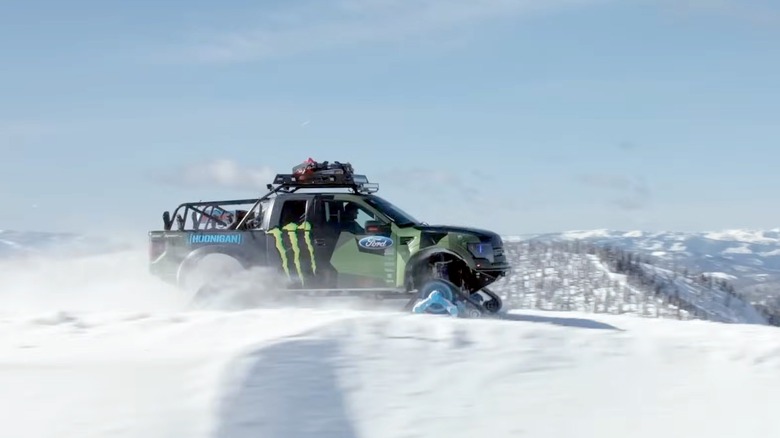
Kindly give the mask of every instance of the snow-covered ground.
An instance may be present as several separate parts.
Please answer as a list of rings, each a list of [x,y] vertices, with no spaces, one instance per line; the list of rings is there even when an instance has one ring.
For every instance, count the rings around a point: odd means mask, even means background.
[[[775,411],[780,401],[780,332],[778,327],[640,318],[629,316],[522,311],[505,321],[482,321],[339,309],[258,309],[229,312],[188,309],[185,298],[146,275],[143,251],[70,260],[7,262],[0,265],[3,286],[0,290],[0,402],[3,435],[16,438],[165,437],[319,437],[522,437],[633,438],[666,436],[709,437],[775,436],[780,433]]]

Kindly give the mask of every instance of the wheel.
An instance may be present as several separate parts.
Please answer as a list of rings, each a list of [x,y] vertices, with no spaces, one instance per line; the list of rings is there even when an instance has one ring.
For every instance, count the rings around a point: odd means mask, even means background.
[[[493,292],[486,288],[484,288],[474,294],[474,295],[479,294],[482,299],[482,305],[489,313],[495,314],[501,311],[503,307],[503,302],[501,298]]]
[[[471,306],[467,306],[467,309],[465,313],[465,317],[473,319],[476,319],[482,317],[482,312],[478,309]]]

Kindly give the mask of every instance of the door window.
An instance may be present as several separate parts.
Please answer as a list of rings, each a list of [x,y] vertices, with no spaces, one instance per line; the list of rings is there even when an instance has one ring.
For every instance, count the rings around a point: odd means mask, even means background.
[[[324,206],[325,221],[327,225],[337,227],[342,231],[346,231],[355,234],[365,234],[366,222],[371,221],[376,221],[379,219],[373,213],[356,202],[350,201],[326,200]]]
[[[279,224],[283,227],[291,223],[302,224],[305,219],[307,200],[285,200],[280,215]]]

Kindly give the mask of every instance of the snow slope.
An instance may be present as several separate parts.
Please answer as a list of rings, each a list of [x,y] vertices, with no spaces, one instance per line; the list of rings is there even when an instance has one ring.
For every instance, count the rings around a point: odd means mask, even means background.
[[[144,253],[130,252],[113,255],[41,262],[26,260],[1,263],[3,283],[0,293],[0,407],[3,435],[16,438],[56,436],[60,438],[118,437],[122,438],[365,437],[460,437],[493,436],[607,438],[675,436],[698,437],[775,436],[780,430],[774,410],[780,401],[780,329],[768,326],[648,319],[625,316],[523,311],[504,321],[480,321],[341,309],[260,309],[226,312],[188,309],[185,297],[157,284],[144,273]]]
[[[750,303],[716,288],[708,289],[696,285],[691,279],[678,276],[667,270],[650,265],[644,265],[646,270],[653,271],[658,275],[664,277],[675,286],[680,298],[700,309],[705,309],[710,320],[725,322],[736,322],[759,324],[765,324],[769,322]]]

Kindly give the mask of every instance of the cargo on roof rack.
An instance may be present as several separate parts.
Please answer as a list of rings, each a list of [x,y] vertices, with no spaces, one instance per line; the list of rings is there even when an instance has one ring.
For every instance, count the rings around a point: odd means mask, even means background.
[[[273,183],[268,185],[269,190],[279,190],[290,191],[302,188],[345,188],[350,189],[357,193],[374,193],[378,191],[378,185],[369,183],[367,176],[362,174],[355,174],[351,163],[332,162],[326,161],[320,163],[310,159],[294,167],[291,174],[276,174]],[[279,186],[274,189],[274,185]]]

